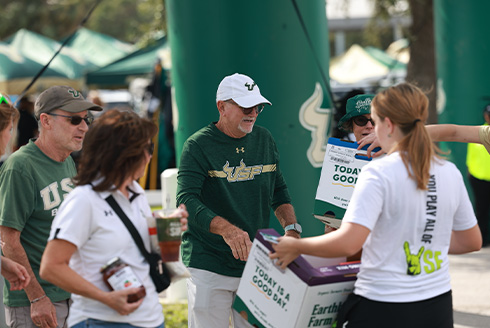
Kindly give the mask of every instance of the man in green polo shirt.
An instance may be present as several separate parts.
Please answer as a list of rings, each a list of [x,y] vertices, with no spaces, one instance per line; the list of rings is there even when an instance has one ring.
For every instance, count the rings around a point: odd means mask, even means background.
[[[70,154],[81,149],[85,134],[92,119],[88,116],[89,110],[102,111],[101,107],[85,100],[79,92],[68,86],[54,86],[41,93],[35,104],[35,116],[39,122],[40,132],[38,140],[32,139],[7,159],[0,169],[0,236],[3,243],[2,250],[5,256],[23,265],[27,269],[32,281],[21,291],[12,291],[7,280],[3,292],[7,324],[11,327],[66,327],[70,294],[39,277],[39,269],[41,258],[47,242],[52,222],[58,208],[68,192],[74,188],[71,179],[76,173],[75,164]]]

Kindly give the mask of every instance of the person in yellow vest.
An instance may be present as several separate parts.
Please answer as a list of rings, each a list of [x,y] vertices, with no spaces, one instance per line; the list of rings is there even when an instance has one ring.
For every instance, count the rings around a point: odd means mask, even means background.
[[[469,181],[473,190],[475,211],[480,229],[482,234],[483,246],[486,246],[490,244],[489,232],[490,210],[490,155],[484,145],[469,142],[467,152],[467,158],[466,162],[468,169],[469,177]],[[483,113],[486,122],[482,127],[490,131],[490,105],[487,105]]]

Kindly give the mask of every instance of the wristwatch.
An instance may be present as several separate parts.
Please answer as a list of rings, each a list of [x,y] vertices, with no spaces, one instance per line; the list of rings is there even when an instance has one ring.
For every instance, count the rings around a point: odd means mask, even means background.
[[[302,228],[300,224],[299,223],[295,223],[293,224],[287,225],[288,226],[284,227],[284,230],[287,231],[293,230],[299,234],[303,233],[302,232]]]

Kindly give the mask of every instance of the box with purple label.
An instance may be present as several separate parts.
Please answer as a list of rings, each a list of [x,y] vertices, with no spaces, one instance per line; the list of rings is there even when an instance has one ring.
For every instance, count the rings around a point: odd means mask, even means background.
[[[345,258],[328,259],[310,256],[300,256],[283,271],[269,259],[269,253],[273,250],[271,244],[280,235],[273,229],[258,230],[244,270],[233,307],[243,318],[244,326],[266,328],[280,328],[287,327],[296,328],[315,327],[330,328],[334,322],[339,308],[353,289],[355,280],[360,266],[359,262],[342,262]]]

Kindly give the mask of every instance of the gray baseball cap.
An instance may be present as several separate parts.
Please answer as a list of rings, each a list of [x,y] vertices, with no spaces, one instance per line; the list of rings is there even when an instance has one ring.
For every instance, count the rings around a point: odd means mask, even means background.
[[[99,111],[103,110],[101,107],[89,101],[86,101],[80,92],[68,86],[53,86],[41,93],[38,97],[35,103],[34,110],[36,118],[39,119],[41,113],[49,113],[56,109],[60,109],[68,112],[75,113],[81,112],[86,110]]]

